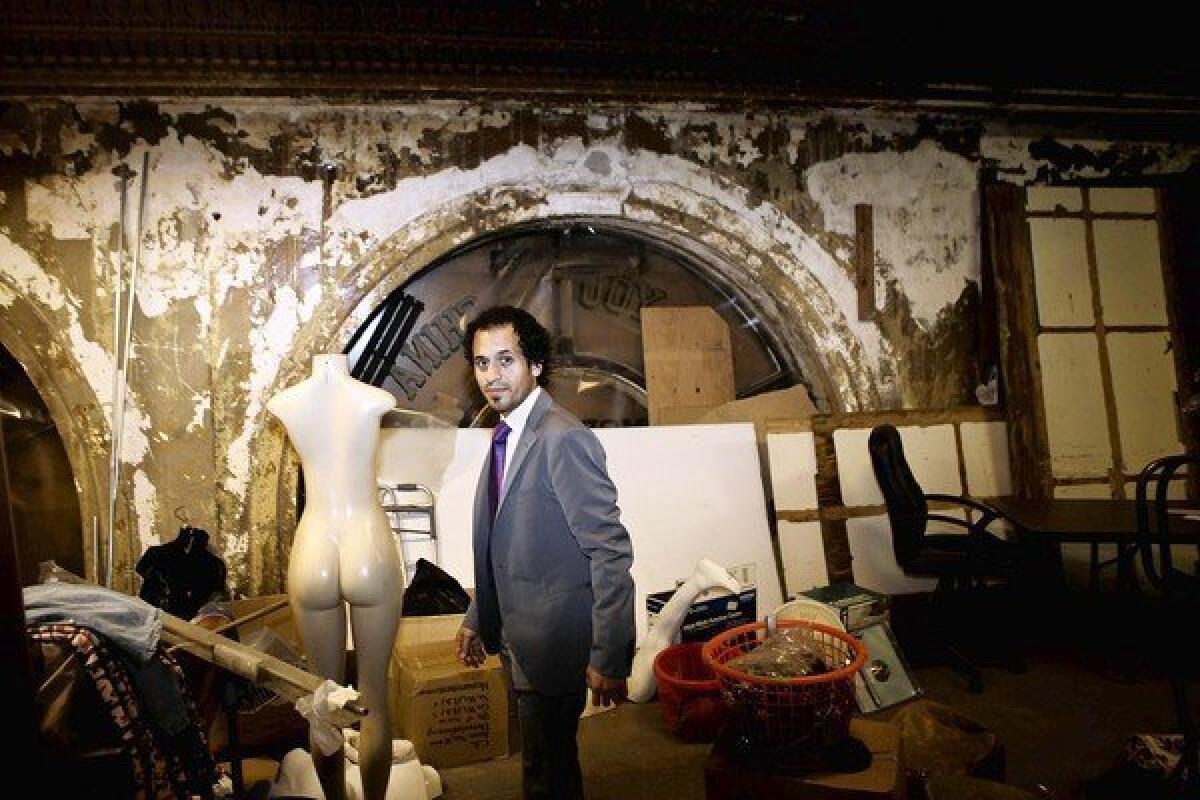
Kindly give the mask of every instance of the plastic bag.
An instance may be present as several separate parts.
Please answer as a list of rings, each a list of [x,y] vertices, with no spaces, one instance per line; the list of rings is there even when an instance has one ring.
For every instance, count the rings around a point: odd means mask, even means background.
[[[808,626],[783,628],[770,635],[756,648],[730,660],[727,666],[754,676],[779,679],[786,678],[806,677],[828,673],[835,667],[827,663],[825,651]]]
[[[469,596],[456,579],[428,560],[420,558],[417,562],[412,581],[404,593],[402,608],[402,615],[407,617],[463,613],[467,611],[470,600]]]

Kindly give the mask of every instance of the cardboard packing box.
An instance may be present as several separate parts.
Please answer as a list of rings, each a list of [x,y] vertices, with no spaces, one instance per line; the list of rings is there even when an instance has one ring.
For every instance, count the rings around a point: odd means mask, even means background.
[[[463,615],[402,618],[393,655],[389,703],[394,735],[412,741],[421,761],[441,769],[509,755],[509,702],[507,685],[499,658],[490,655],[479,668],[464,667],[458,660],[453,638]]]
[[[757,592],[756,587],[746,587],[737,596],[723,590],[716,596],[702,595],[691,604],[685,616],[681,631],[681,642],[705,642],[714,636],[732,627],[753,622],[756,618]],[[674,589],[647,595],[646,604],[649,625],[653,625],[658,615],[674,594]]]

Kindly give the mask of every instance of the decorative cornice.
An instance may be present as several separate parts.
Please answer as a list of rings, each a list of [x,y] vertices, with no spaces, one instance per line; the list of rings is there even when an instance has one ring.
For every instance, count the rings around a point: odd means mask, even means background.
[[[1113,33],[1076,19],[1059,38],[1064,49],[1043,48],[1037,27],[1055,24],[1042,9],[1022,22],[1030,33],[1007,42],[981,37],[974,16],[959,18],[934,9],[829,0],[819,2],[667,0],[613,3],[596,0],[325,2],[321,0],[86,0],[57,2],[7,0],[0,8],[0,93],[11,95],[297,95],[376,97],[422,94],[588,99],[594,101],[686,101],[738,106],[870,105],[1035,120],[1063,118],[1173,133],[1200,127],[1200,66],[1166,41],[1139,42],[1136,23],[1123,22],[1120,56],[1106,57]],[[1090,42],[1101,57],[1076,60],[1067,49],[1066,40]],[[1007,12],[1019,19],[1021,3]]]

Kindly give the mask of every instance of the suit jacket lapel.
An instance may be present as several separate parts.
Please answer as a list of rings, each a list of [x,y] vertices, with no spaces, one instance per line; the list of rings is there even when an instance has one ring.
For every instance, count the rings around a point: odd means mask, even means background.
[[[515,484],[518,478],[526,457],[533,445],[540,436],[542,422],[552,402],[549,393],[543,389],[529,415],[508,468],[501,494],[497,507],[497,518],[511,487]]]

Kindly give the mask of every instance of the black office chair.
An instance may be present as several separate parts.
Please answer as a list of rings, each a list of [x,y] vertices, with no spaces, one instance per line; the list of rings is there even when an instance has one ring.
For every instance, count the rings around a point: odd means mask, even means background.
[[[948,621],[951,613],[968,607],[961,601],[971,599],[968,594],[982,588],[989,579],[1011,579],[1017,572],[1020,560],[1017,547],[987,531],[988,525],[1004,516],[998,511],[968,497],[924,493],[905,459],[900,434],[894,426],[885,424],[874,428],[869,435],[868,446],[874,472],[885,501],[892,532],[894,554],[901,569],[909,576],[937,579],[931,605],[938,640],[937,645],[943,660],[966,676],[971,692],[982,691],[982,676],[979,669],[952,640],[957,638]],[[980,518],[971,521],[929,511],[929,501],[951,503],[977,512]],[[931,534],[926,530],[930,520],[965,529],[966,534]],[[1010,666],[1020,668],[1019,660],[1009,652],[1007,659]]]
[[[1175,564],[1171,543],[1172,516],[1169,512],[1168,492],[1172,478],[1186,465],[1200,465],[1200,456],[1177,455],[1158,459],[1147,465],[1138,476],[1136,487],[1138,534],[1138,548],[1145,577],[1167,602],[1166,617],[1173,628],[1177,622],[1184,637],[1200,605],[1200,578],[1195,571],[1180,570]],[[1188,657],[1178,648],[1165,647],[1169,676],[1180,731],[1183,737],[1183,750],[1179,762],[1169,777],[1170,797],[1200,797],[1200,733],[1187,699]],[[1148,495],[1151,482],[1155,485],[1153,498]]]

